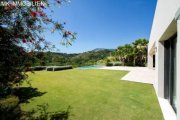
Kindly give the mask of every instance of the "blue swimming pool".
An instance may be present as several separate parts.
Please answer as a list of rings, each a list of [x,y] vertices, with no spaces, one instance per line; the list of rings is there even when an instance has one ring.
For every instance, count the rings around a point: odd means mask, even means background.
[[[103,65],[92,65],[90,66],[83,66],[77,68],[79,69],[95,69],[103,67]]]

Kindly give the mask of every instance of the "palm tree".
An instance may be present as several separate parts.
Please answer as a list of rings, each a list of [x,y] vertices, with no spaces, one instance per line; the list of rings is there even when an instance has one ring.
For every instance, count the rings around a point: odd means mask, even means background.
[[[134,58],[133,63],[135,67],[136,63],[136,60],[139,60],[140,62],[139,66],[140,65],[143,65],[143,62],[142,62],[144,58],[146,64],[147,59],[147,47],[148,41],[145,39],[139,39],[137,40],[134,42],[133,41],[133,46]]]
[[[117,54],[120,62],[122,62],[124,66],[124,49],[123,47],[125,46],[119,46],[117,49]]]
[[[118,53],[119,59],[122,63],[123,61],[123,65],[125,65],[125,63],[129,65],[131,62],[130,60],[132,59],[130,59],[133,54],[133,48],[131,44],[127,44],[123,46],[119,46],[117,50],[117,55]]]
[[[145,39],[137,39],[136,41],[131,44],[127,44],[123,46],[119,46],[116,51],[116,54],[113,55],[118,56],[120,62],[121,61],[123,64],[123,65],[127,64],[128,65],[132,65],[132,63],[135,67],[137,65],[144,66],[146,64],[147,58],[147,47],[148,41]]]
[[[130,59],[133,54],[133,48],[131,44],[127,44],[124,46],[124,50],[125,54],[124,52],[125,56],[126,61],[127,59],[127,64],[130,65],[131,63]]]

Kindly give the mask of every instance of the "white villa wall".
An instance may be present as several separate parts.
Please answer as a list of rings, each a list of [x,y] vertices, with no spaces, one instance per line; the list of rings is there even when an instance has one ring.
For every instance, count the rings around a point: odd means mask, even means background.
[[[175,15],[177,11],[180,7],[180,0],[158,0],[157,3],[154,19],[151,32],[150,39],[148,47],[148,66],[149,68],[153,68],[153,59],[152,55],[155,54],[156,56],[155,60],[156,62],[156,70],[155,68],[156,73],[155,84],[154,84],[156,91],[157,92],[159,96],[163,97],[163,95],[162,93],[164,89],[163,83],[165,83],[161,81],[164,81],[164,72],[163,74],[164,66],[164,56],[163,45],[158,41],[162,41],[166,40],[174,35],[177,31],[177,26],[175,18]]]
[[[158,96],[163,98],[164,96],[164,44],[160,42],[156,42],[157,49],[156,56],[156,63],[155,67],[156,65],[155,71],[155,75],[156,73],[155,78],[156,78],[155,81],[155,87],[154,85],[157,95],[158,93]]]
[[[155,41],[159,41],[162,36],[168,27],[174,19],[175,18],[175,14],[178,9],[180,6],[180,0],[158,0],[157,3],[156,10],[153,23],[150,38],[148,50],[149,54],[152,50],[153,52],[153,46],[155,42]]]
[[[155,71],[155,81],[154,86],[158,97],[164,98],[164,46],[162,41],[168,40],[171,37],[176,33],[177,33],[177,54],[176,52],[177,60],[176,66],[177,74],[176,76],[177,80],[177,120],[180,120],[180,15],[180,0],[158,0],[157,3],[154,19],[151,32],[150,39],[148,47],[148,57],[149,55],[148,62],[148,67],[151,68],[152,68],[153,63],[152,55],[154,54],[156,55],[155,62],[156,60]],[[179,17],[175,19],[175,16],[178,10],[179,9],[178,15]]]

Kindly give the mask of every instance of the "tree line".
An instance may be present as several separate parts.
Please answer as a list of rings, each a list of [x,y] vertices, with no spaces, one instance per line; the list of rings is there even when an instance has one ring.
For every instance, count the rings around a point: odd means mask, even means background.
[[[106,49],[103,49],[95,51],[94,50],[81,53],[76,53],[72,54],[62,53],[48,52],[38,52],[36,53],[36,57],[34,59],[33,66],[59,66],[72,65],[74,67],[85,66],[98,64],[98,60],[99,61],[106,59],[112,51],[113,50]]]
[[[120,63],[124,66],[146,66],[147,62],[147,54],[148,40],[147,40],[143,38],[142,39],[138,39],[131,43],[132,44],[127,44],[120,46],[113,52],[112,53],[110,58],[112,59],[110,60],[108,60],[108,62],[113,61],[117,61],[122,62]]]

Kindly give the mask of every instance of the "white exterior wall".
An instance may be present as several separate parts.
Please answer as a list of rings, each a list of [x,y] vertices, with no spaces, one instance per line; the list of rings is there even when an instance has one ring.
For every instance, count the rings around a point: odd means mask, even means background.
[[[153,55],[150,55],[149,53],[148,58],[148,67],[152,69],[153,67]]]
[[[164,44],[160,42],[156,42],[157,49],[156,58],[156,66],[155,70],[156,76],[155,74],[156,78],[155,83],[156,83],[155,85],[155,89],[158,96],[163,98],[164,96]]]
[[[148,56],[152,56],[154,53],[156,56],[156,60],[155,58],[156,63],[155,72],[155,81],[154,86],[158,97],[164,98],[164,48],[163,41],[167,40],[171,37],[176,33],[177,33],[177,61],[176,65],[177,76],[176,74],[177,82],[177,115],[177,120],[180,120],[180,15],[180,0],[158,0],[157,3],[156,10],[152,27],[149,44],[148,47]],[[151,68],[152,68],[152,59],[150,58],[148,58],[150,63],[148,63],[148,67]],[[179,8],[179,17],[175,19],[175,16],[178,10]]]
[[[157,3],[156,10],[153,23],[150,37],[149,45],[148,49],[149,53],[153,50],[154,49],[152,49],[155,42],[155,41],[159,41],[161,38],[163,34],[171,23],[175,17],[175,14],[178,9],[180,6],[180,0],[157,0]]]

